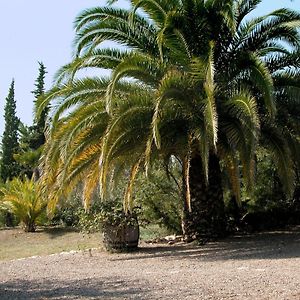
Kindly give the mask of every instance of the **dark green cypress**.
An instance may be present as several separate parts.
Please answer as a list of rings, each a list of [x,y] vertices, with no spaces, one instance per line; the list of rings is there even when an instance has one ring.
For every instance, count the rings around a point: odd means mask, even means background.
[[[14,155],[18,153],[19,149],[18,138],[18,133],[19,119],[16,115],[16,106],[14,86],[14,80],[12,80],[8,95],[6,99],[4,119],[5,119],[5,127],[2,140],[2,149],[1,172],[1,177],[3,181],[5,181],[19,175],[20,169],[19,164],[15,161]]]
[[[41,146],[45,143],[45,137],[44,133],[48,111],[48,107],[47,107],[40,113],[42,114],[38,117],[40,118],[35,118],[33,129],[35,138],[32,141],[30,148],[34,150],[38,149]],[[35,97],[34,103],[36,103],[37,99],[44,94],[45,90],[45,74],[47,73],[46,68],[42,62],[39,62],[39,74],[36,80],[35,85],[35,90],[32,91]]]
[[[41,154],[41,147],[45,142],[45,137],[44,133],[45,129],[47,116],[48,112],[48,106],[42,112],[39,118],[35,118],[32,126],[20,126],[20,131],[21,135],[20,139],[20,143],[22,151],[21,155],[18,156],[18,160],[22,166],[22,173],[26,175],[30,178],[34,174],[35,178],[39,178],[38,162]],[[45,80],[46,68],[42,62],[39,62],[39,73],[37,78],[35,82],[35,89],[31,92],[35,95],[34,105],[36,105],[38,98],[44,94],[45,90]]]

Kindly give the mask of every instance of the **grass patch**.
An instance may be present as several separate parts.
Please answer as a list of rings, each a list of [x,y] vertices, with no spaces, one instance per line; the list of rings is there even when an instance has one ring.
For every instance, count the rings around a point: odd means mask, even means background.
[[[63,252],[63,251],[82,250],[93,248],[102,248],[102,238],[100,232],[89,234],[84,234],[73,228],[51,227],[46,227],[44,228],[40,228],[34,233],[26,233],[20,228],[0,229],[0,261],[4,261],[33,256],[40,256]],[[140,240],[151,240],[173,234],[158,225],[148,225],[145,227],[140,227]]]
[[[21,228],[15,228],[11,229],[0,229],[0,260],[9,260],[39,255],[47,255],[65,251],[78,250],[82,250],[92,248],[98,248],[102,246],[100,233],[88,234],[83,234],[72,228],[40,228],[34,233],[25,233]]]
[[[153,240],[159,238],[167,236],[173,233],[162,227],[156,224],[151,224],[144,227],[140,227],[140,239],[145,241],[149,240]]]

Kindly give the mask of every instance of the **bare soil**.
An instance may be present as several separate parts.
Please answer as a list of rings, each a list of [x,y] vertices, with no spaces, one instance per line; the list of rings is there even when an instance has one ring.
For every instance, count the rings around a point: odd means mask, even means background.
[[[206,299],[291,299],[300,300],[300,226],[290,230],[270,232],[245,236],[236,236],[202,246],[187,244],[166,245],[158,244],[142,244],[137,252],[125,254],[110,254],[96,249],[0,262],[0,299],[139,299],[187,299],[191,300]]]

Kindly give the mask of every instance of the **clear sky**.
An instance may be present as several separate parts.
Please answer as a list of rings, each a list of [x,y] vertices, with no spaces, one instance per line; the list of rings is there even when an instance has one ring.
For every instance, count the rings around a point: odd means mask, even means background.
[[[0,134],[2,134],[4,127],[4,104],[12,78],[15,78],[15,95],[17,102],[17,113],[22,122],[30,126],[32,122],[33,96],[31,92],[34,88],[34,83],[38,73],[38,61],[42,61],[47,68],[48,72],[46,76],[46,88],[50,88],[54,74],[59,67],[69,62],[71,58],[72,48],[72,41],[74,36],[73,25],[74,19],[78,13],[87,8],[103,5],[107,2],[102,0],[0,0],[0,37],[1,41],[0,54]],[[264,0],[257,9],[255,14],[260,15],[281,7],[289,7],[300,11],[300,0]],[[127,0],[118,0],[118,6],[127,6]]]

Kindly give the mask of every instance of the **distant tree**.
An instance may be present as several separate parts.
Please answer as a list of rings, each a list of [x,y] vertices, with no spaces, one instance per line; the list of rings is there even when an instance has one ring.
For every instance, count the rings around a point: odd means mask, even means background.
[[[21,122],[18,129],[19,131],[19,137],[20,153],[14,156],[17,161],[22,167],[21,174],[31,178],[34,172],[38,178],[38,170],[37,168],[42,149],[42,146],[35,150],[35,149],[31,148],[32,145],[37,145],[36,140],[38,139],[38,135],[35,130],[35,126],[27,126]]]
[[[43,109],[43,110],[38,118],[36,116],[34,122],[35,139],[32,140],[33,144],[29,146],[35,150],[37,149],[45,143],[45,137],[44,133],[48,111],[48,106]],[[36,89],[31,92],[34,94],[35,98],[34,103],[36,104],[37,99],[44,94],[45,90],[45,74],[47,73],[46,68],[42,62],[39,62],[39,74],[36,80],[35,85]]]
[[[45,137],[44,133],[48,111],[48,107],[46,107],[41,113],[38,118],[36,116],[32,126],[27,126],[21,123],[19,127],[20,139],[20,146],[23,152],[17,156],[17,160],[23,167],[22,173],[30,177],[34,174],[37,179],[39,176],[39,172],[37,167],[38,163],[41,153],[41,147],[45,142]],[[32,92],[35,97],[34,104],[36,104],[37,99],[44,94],[45,90],[45,86],[44,79],[45,81],[46,68],[42,62],[39,62],[39,74],[35,82],[35,88]]]
[[[19,174],[20,170],[20,166],[15,159],[14,156],[19,150],[18,137],[18,132],[19,120],[16,115],[16,106],[14,86],[14,80],[12,80],[7,98],[6,99],[4,119],[5,121],[5,127],[2,140],[2,145],[1,170],[1,178],[4,182],[11,179]],[[6,226],[11,227],[13,226],[13,215],[7,211],[5,214],[5,220]]]
[[[2,181],[6,181],[11,179],[19,174],[20,168],[13,155],[19,152],[18,133],[19,119],[16,115],[16,105],[14,87],[14,80],[12,80],[8,95],[6,99],[4,119],[5,119],[5,127],[3,135],[2,144],[1,174]]]

